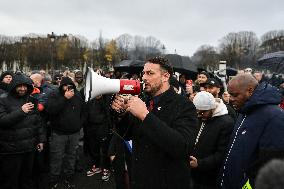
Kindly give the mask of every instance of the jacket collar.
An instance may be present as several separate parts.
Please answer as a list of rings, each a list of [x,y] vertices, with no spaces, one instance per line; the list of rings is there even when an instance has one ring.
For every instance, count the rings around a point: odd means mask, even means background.
[[[157,101],[157,105],[162,106],[166,104],[170,101],[176,96],[174,95],[178,95],[176,93],[172,87],[171,86],[168,90],[156,97],[153,98],[157,98],[158,97]]]

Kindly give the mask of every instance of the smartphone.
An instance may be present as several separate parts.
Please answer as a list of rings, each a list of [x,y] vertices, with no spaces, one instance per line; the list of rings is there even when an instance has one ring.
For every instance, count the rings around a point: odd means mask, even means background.
[[[193,80],[186,80],[186,84],[192,86],[193,82]]]
[[[27,103],[31,103],[34,104],[34,109],[36,109],[38,105],[38,99],[34,98],[36,97],[30,96],[29,96],[27,100]]]

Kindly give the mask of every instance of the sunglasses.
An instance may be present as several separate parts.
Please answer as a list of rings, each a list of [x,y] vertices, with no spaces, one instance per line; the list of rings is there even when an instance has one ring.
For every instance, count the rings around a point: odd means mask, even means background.
[[[61,78],[55,78],[55,80],[61,80]]]

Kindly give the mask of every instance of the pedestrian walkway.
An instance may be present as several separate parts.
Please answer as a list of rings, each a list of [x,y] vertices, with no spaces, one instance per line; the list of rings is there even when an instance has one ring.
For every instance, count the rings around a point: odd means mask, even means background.
[[[96,174],[92,176],[87,176],[87,172],[90,167],[88,166],[87,166],[89,161],[88,157],[87,157],[83,155],[82,156],[81,162],[83,166],[83,170],[79,172],[76,172],[74,180],[75,185],[76,185],[75,189],[115,189],[115,184],[113,172],[111,175],[109,181],[106,182],[101,180],[102,174]],[[40,189],[48,189],[48,174],[46,173],[41,175],[40,184]],[[58,189],[67,189],[61,183],[60,186],[59,185]]]
[[[111,176],[109,181],[105,182],[101,180],[101,174],[98,174],[88,177],[86,175],[87,170],[80,173],[76,173],[74,183],[75,181],[76,189],[115,189],[115,185],[114,178],[115,177]],[[47,175],[42,175],[42,180],[40,189],[48,189],[48,180],[47,182],[48,175],[46,174]],[[59,184],[61,185],[57,188],[60,189],[67,189],[62,185],[64,184]]]

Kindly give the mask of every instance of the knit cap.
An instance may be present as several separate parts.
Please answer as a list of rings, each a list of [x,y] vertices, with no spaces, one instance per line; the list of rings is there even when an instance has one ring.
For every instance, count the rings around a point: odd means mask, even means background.
[[[193,100],[193,104],[194,104],[197,110],[208,110],[215,109],[216,107],[216,101],[212,94],[208,92],[204,91],[202,91],[197,93]]]

